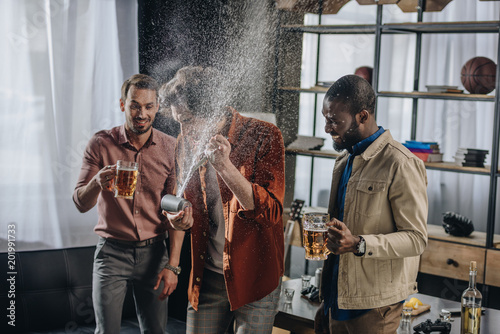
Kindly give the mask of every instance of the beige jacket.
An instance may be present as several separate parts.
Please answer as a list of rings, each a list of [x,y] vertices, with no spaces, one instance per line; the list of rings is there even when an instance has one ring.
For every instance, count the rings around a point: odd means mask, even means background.
[[[417,292],[416,278],[419,264],[419,256],[425,249],[427,242],[427,223],[428,207],[426,187],[428,183],[424,163],[401,144],[393,139],[388,129],[378,138],[360,155],[355,157],[351,176],[347,186],[344,213],[344,222],[354,235],[361,235],[366,241],[366,252],[364,256],[358,257],[351,253],[341,255],[339,265],[338,304],[340,309],[367,309],[379,307],[402,301],[409,295]],[[338,217],[338,211],[335,206],[339,181],[348,160],[348,152],[337,158],[334,168],[329,208],[330,217]],[[331,283],[333,267],[332,255],[325,261],[322,284],[323,296]]]

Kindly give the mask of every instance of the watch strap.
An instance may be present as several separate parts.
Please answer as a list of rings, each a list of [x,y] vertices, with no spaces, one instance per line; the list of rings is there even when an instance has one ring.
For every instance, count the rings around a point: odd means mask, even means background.
[[[164,267],[164,268],[169,270],[173,272],[174,274],[179,275],[181,272],[181,268],[180,266],[176,267],[173,266],[167,263]]]

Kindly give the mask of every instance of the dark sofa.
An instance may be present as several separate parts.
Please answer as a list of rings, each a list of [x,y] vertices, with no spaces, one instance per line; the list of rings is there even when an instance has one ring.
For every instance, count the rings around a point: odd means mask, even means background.
[[[94,333],[95,323],[92,301],[92,269],[95,246],[85,247],[50,250],[16,252],[14,261],[13,255],[8,253],[0,253],[0,262],[3,268],[0,272],[0,304],[2,309],[7,311],[7,317],[3,317],[0,327],[0,333]],[[122,329],[121,333],[140,333],[130,288],[124,302]],[[185,333],[185,319],[177,319],[170,316],[167,327],[167,333]],[[169,311],[175,302],[169,301]],[[10,269],[7,265],[14,265]]]

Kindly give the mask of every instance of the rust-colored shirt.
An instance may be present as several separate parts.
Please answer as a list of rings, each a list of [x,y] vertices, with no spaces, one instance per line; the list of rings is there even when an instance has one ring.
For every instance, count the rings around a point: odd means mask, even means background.
[[[73,195],[73,199],[77,207],[82,211],[88,211],[92,207],[86,207],[79,200],[77,194],[79,188],[87,184],[104,166],[116,164],[117,160],[133,161],[139,163],[139,172],[134,199],[115,198],[114,193],[107,191],[102,191],[97,199],[98,221],[94,230],[98,235],[117,239],[135,241],[148,239],[166,231],[169,225],[166,218],[161,214],[160,203],[162,196],[168,193],[173,194],[176,186],[174,157],[175,139],[155,129],[145,144],[139,151],[133,147],[127,138],[124,125],[98,132],[90,140],[84,153],[80,175]]]
[[[217,174],[223,209],[225,224],[225,242],[223,256],[223,269],[228,295],[232,310],[265,297],[277,287],[284,272],[284,238],[282,218],[284,193],[284,146],[281,133],[275,125],[255,119],[244,117],[231,108],[233,114],[227,138],[231,144],[230,160],[252,185],[255,206],[255,210],[244,210],[236,198],[221,178]],[[200,289],[202,283],[209,235],[209,216],[207,204],[206,165],[199,168],[189,182],[184,195],[192,203],[194,224],[191,229],[192,253],[192,265],[188,293],[190,303],[197,311]],[[180,161],[189,155],[183,146],[183,134],[178,139],[177,155]]]

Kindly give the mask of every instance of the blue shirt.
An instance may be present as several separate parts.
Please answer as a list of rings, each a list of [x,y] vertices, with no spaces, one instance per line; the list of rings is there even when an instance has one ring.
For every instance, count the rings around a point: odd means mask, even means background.
[[[363,153],[385,130],[379,126],[379,130],[372,135],[359,142],[350,149],[348,149],[350,155],[347,163],[340,180],[337,192],[337,197],[336,206],[338,207],[339,213],[337,219],[343,221],[346,190],[348,182],[352,172],[352,168],[354,157]],[[334,258],[334,262],[331,288],[330,292],[325,294],[325,300],[324,305],[325,315],[328,314],[328,309],[332,308],[332,318],[335,320],[341,321],[353,319],[360,316],[369,311],[369,309],[357,310],[338,309],[338,279],[339,259],[339,255],[332,255]]]

